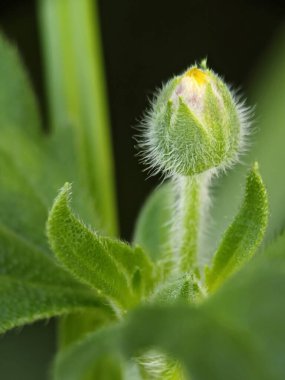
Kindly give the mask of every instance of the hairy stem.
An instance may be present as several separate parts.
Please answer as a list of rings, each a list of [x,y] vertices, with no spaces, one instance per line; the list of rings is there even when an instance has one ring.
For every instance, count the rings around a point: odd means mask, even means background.
[[[208,198],[207,193],[209,178],[209,174],[204,174],[193,176],[179,176],[175,178],[175,183],[177,198],[174,212],[173,227],[173,232],[176,257],[178,256],[178,263],[179,271],[183,273],[195,270],[198,266],[199,256],[201,245],[201,241],[203,230],[203,221],[208,204]]]

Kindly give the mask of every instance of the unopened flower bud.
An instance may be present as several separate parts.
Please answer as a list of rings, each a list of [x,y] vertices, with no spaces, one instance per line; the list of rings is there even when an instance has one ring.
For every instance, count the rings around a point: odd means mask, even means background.
[[[166,84],[158,94],[146,119],[143,143],[146,159],[156,171],[162,171],[168,174],[193,175],[211,169],[224,168],[235,162],[243,142],[244,130],[246,124],[242,107],[237,103],[226,84],[212,71],[204,67],[193,66],[180,76],[175,77]]]

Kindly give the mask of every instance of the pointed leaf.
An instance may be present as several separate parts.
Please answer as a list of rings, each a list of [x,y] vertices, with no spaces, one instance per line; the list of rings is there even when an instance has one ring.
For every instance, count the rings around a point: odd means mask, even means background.
[[[211,268],[207,270],[206,278],[208,289],[212,290],[218,286],[230,275],[242,266],[244,262],[248,260],[253,256],[262,240],[267,226],[268,218],[268,207],[267,194],[258,171],[258,167],[256,163],[253,168],[249,173],[247,177],[245,194],[243,202],[239,212],[232,223],[227,230],[213,259],[213,263]]]
[[[105,296],[108,297],[122,306],[128,307],[137,301],[138,296],[134,291],[137,284],[135,284],[137,275],[140,277],[139,282],[142,281],[143,286],[147,287],[152,275],[152,265],[143,252],[138,248],[133,249],[125,243],[98,235],[89,229],[74,216],[69,208],[70,185],[66,184],[61,191],[54,204],[49,216],[47,227],[50,243],[57,257],[64,266],[80,280],[90,285]]]

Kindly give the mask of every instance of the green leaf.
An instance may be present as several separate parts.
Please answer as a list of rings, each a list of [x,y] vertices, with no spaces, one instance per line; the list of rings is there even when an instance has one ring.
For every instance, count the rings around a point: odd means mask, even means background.
[[[63,182],[67,180],[74,183],[74,206],[86,220],[95,224],[99,223],[92,210],[93,201],[80,180],[79,165],[74,156],[75,146],[74,137],[71,130],[64,128],[53,135],[45,133],[41,127],[37,102],[25,70],[15,48],[8,43],[4,38],[0,36],[0,79],[1,83],[0,96],[0,126],[1,130],[0,149],[0,205],[1,211],[0,222],[24,238],[39,246],[44,252],[50,252],[45,234],[45,223],[47,218],[49,206]]]
[[[22,66],[21,60],[16,49],[11,45],[7,41],[1,34],[0,37],[0,81],[1,85],[0,90],[0,124],[1,128],[15,128],[22,129],[30,135],[36,135],[40,130],[40,120],[37,101],[31,88],[28,77]]]
[[[171,304],[179,302],[186,303],[193,303],[200,299],[201,295],[201,291],[199,286],[198,281],[194,273],[188,273],[184,275],[174,279],[170,279],[161,286],[158,289],[153,295],[151,299],[151,302],[156,305],[164,305]]]
[[[121,359],[118,355],[105,354],[98,360],[94,363],[93,367],[87,373],[87,379],[94,380],[92,379],[109,380],[126,380],[123,374],[123,363]],[[82,376],[78,379],[82,379]],[[131,379],[134,380],[136,379]]]
[[[102,309],[103,303],[97,299],[90,291],[84,291],[71,288],[64,288],[55,284],[49,284],[49,285],[18,280],[9,278],[11,277],[0,276],[0,291],[1,303],[0,310],[1,314],[0,319],[0,334],[15,327],[34,322],[35,321],[65,314],[85,309],[95,308]],[[101,313],[101,309],[97,312]]]
[[[70,272],[76,277],[85,283],[90,285],[103,295],[115,302],[124,307],[129,307],[138,301],[138,295],[141,295],[141,290],[149,289],[152,285],[153,271],[153,266],[141,249],[137,248],[133,248],[122,242],[98,235],[89,229],[72,214],[69,205],[71,186],[67,183],[63,188],[55,201],[49,216],[47,227],[49,240],[52,247],[57,257]]]
[[[65,379],[65,374],[69,375],[68,379],[77,380],[79,375],[104,352],[120,351],[130,358],[141,354],[154,347],[160,351],[165,352],[182,362],[192,378],[198,380],[283,380],[285,376],[284,358],[285,344],[285,330],[284,323],[285,305],[284,301],[285,283],[285,254],[275,256],[263,255],[256,258],[228,281],[227,286],[221,288],[211,297],[197,308],[185,305],[157,306],[142,307],[130,313],[125,322],[90,335],[84,340],[59,355],[55,364],[56,379]]]
[[[285,106],[285,52],[284,48],[285,30],[284,25],[273,38],[272,42],[261,58],[256,68],[252,70],[251,82],[248,105],[256,105],[254,112],[254,121],[252,137],[249,136],[250,148],[242,160],[246,165],[239,165],[218,181],[218,186],[212,198],[216,199],[213,203],[212,212],[214,222],[208,241],[209,246],[216,246],[229,221],[234,217],[241,199],[240,183],[243,183],[248,165],[255,159],[259,162],[261,174],[270,196],[270,222],[265,237],[265,242],[270,242],[284,225],[285,176],[283,175],[285,156],[284,142],[285,138]]]
[[[57,340],[58,346],[61,350],[65,349],[72,344],[77,341],[79,337],[83,338],[82,337],[91,331],[96,331],[111,322],[116,320],[116,316],[110,307],[108,308],[106,302],[103,302],[104,306],[99,308],[89,309],[88,310],[84,309],[64,315],[59,319],[58,323]]]
[[[270,257],[282,255],[285,255],[285,234],[283,230],[283,233],[279,234],[272,242],[265,247],[264,246],[263,254],[270,256]]]
[[[8,229],[11,234],[33,246],[41,254],[51,254],[45,234],[45,226],[48,215],[48,209],[62,183],[67,180],[74,183],[74,206],[88,222],[98,226],[100,221],[94,213],[94,199],[82,182],[82,177],[79,172],[80,163],[75,154],[77,142],[73,130],[69,128],[68,123],[55,133],[45,133],[41,127],[39,113],[35,96],[29,82],[28,77],[15,48],[10,46],[4,39],[0,37],[0,78],[1,82],[0,97],[0,130],[1,134],[0,143],[0,228]],[[79,324],[85,325],[82,320],[87,318],[81,314]],[[95,326],[92,320],[91,329]],[[87,317],[88,321],[93,318]],[[73,313],[76,308],[72,308]],[[1,248],[6,249],[5,245]]]
[[[101,330],[91,334],[83,340],[74,344],[69,348],[61,352],[57,355],[54,367],[54,380],[81,380],[99,360],[107,354],[112,355],[119,351],[118,346],[118,335],[119,333],[117,329],[113,327],[109,327],[109,328]]]
[[[0,230],[2,225],[19,235],[40,247],[47,252],[50,250],[47,244],[47,240],[44,232],[44,228],[47,217],[48,209],[44,199],[38,191],[33,186],[30,181],[28,176],[19,169],[11,157],[0,150],[0,207],[1,211],[0,220]]]
[[[230,276],[233,272],[237,270],[254,255],[262,240],[268,223],[268,203],[266,191],[261,178],[258,172],[258,167],[256,162],[247,177],[246,186],[244,199],[239,212],[232,223],[226,231],[218,249],[214,256],[211,268],[206,270],[206,280],[207,286],[210,291],[222,284],[226,278]]]
[[[136,224],[133,241],[138,244],[155,260],[163,258],[169,250],[169,241],[172,213],[173,195],[171,183],[167,182],[155,189],[147,199],[141,210]]]
[[[128,325],[122,329],[121,348],[129,358],[155,347],[160,351],[164,352],[181,361],[184,365],[190,377],[199,380],[221,380],[232,379],[257,380],[270,378],[266,367],[260,364],[261,355],[255,351],[248,333],[232,326],[225,326],[218,320],[201,310],[180,305],[176,306],[161,307],[155,306],[138,310],[130,318]]]
[[[42,254],[37,247],[13,232],[1,225],[0,233],[0,333],[17,326],[35,321],[41,319],[77,311],[87,308],[97,309],[98,313],[110,313],[100,298],[87,288],[75,280],[66,272],[58,266],[47,256]]]
[[[285,305],[284,301],[285,283],[285,261],[284,248],[277,256],[265,255],[261,255],[253,259],[241,272],[234,276],[233,280],[227,282],[227,286],[222,287],[208,303],[207,308],[208,312],[215,315],[226,326],[238,326],[248,332],[251,345],[255,345],[255,350],[259,351],[261,358],[260,363],[263,363],[263,368],[267,367],[269,373],[266,379],[284,379],[285,375],[284,359],[285,343],[285,329],[284,325]]]

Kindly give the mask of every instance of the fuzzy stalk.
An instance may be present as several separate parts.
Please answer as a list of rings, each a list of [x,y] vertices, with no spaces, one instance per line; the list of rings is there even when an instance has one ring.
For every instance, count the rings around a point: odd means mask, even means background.
[[[176,199],[174,210],[173,227],[173,237],[175,257],[179,272],[183,273],[198,270],[201,252],[201,242],[203,234],[204,226],[203,222],[208,208],[208,187],[210,176],[208,172],[199,175],[189,176],[176,176],[174,180]]]

